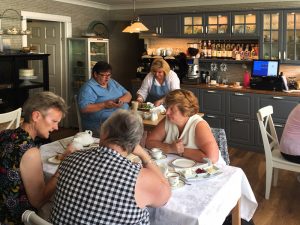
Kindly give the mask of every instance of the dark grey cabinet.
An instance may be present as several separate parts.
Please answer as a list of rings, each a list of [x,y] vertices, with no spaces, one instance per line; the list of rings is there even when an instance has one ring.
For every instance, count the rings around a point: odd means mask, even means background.
[[[227,138],[230,146],[237,146],[241,145],[248,146],[246,147],[253,145],[254,141],[254,121],[250,119],[241,118],[237,117],[228,117],[227,119],[226,128]]]
[[[224,91],[216,90],[203,89],[202,91],[201,89],[201,95],[200,104],[202,112],[207,113],[214,115],[225,115],[225,93]]]
[[[208,123],[211,126],[209,127],[217,128],[221,128],[225,129],[225,123],[226,123],[225,119],[225,115],[216,115],[208,113],[205,113],[203,117]]]
[[[164,37],[179,37],[180,35],[180,15],[175,14],[177,15],[144,15],[140,16],[142,23],[150,30],[142,33],[154,34],[157,35]]]
[[[249,118],[254,119],[254,106],[253,108],[254,102],[253,96],[251,93],[233,92],[227,92],[227,98],[226,102],[227,106],[227,114],[231,117]]]
[[[259,32],[259,16],[257,12],[251,11],[244,11],[242,12],[233,12],[231,15],[231,34],[233,37],[242,38],[258,38]]]

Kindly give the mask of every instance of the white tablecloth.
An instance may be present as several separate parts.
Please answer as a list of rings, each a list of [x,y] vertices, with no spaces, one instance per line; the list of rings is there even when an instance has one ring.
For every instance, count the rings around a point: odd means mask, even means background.
[[[190,182],[192,185],[185,185],[184,187],[172,190],[172,196],[166,205],[160,208],[150,208],[150,220],[152,225],[221,225],[224,221],[226,217],[234,207],[239,199],[241,199],[241,217],[248,221],[251,219],[257,207],[257,203],[249,183],[242,169],[230,166],[224,166],[220,168],[223,173],[214,177],[197,181]],[[69,139],[65,139],[61,142],[56,141],[46,145],[41,146],[41,154],[43,161],[43,168],[44,172],[47,177],[54,174],[59,165],[55,165],[48,162],[48,158],[57,154],[56,152],[63,152],[64,150],[63,145],[72,140],[70,137]],[[158,163],[167,163],[178,156],[168,155],[166,159],[162,160],[158,160]]]

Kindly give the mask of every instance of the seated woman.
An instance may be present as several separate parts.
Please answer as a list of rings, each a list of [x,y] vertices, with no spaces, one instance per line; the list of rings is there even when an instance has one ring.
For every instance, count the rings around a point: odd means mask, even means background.
[[[39,147],[35,141],[38,137],[47,139],[50,132],[58,129],[58,124],[67,111],[67,106],[62,98],[50,92],[40,92],[30,97],[25,103],[23,107],[24,121],[19,128],[12,130],[4,130],[0,132],[0,220],[0,224],[23,224],[21,220],[22,213],[26,210],[35,210],[40,208],[52,195],[55,189],[57,180],[58,173],[55,173],[53,177],[46,183],[44,181],[42,162]],[[72,150],[68,148],[65,154],[69,154]]]
[[[300,104],[298,104],[291,112],[289,115],[282,134],[280,142],[280,150],[283,157],[287,160],[296,163],[300,164]]]
[[[71,225],[76,224],[149,224],[149,215],[146,206],[159,207],[165,204],[168,200],[170,196],[170,187],[167,181],[146,151],[138,144],[143,134],[143,128],[142,119],[134,112],[123,110],[119,110],[115,112],[102,124],[100,134],[100,146],[87,150],[79,151],[71,155],[60,165],[59,170],[60,175],[50,220],[55,224]],[[142,161],[143,166],[140,164],[135,164],[126,158],[129,153],[133,153],[138,156]]]
[[[194,94],[190,91],[180,89],[169,92],[166,98],[166,102],[167,109],[166,114],[166,118],[160,122],[148,136],[146,140],[146,144],[147,148],[152,148],[156,147],[161,149],[166,153],[175,153],[187,158],[202,162],[204,158],[209,158],[212,163],[225,164],[225,162],[221,156],[218,146],[209,126],[207,122],[198,115],[199,107],[198,100]]]
[[[170,70],[168,63],[163,59],[155,59],[152,63],[151,68],[151,72],[147,74],[147,75],[144,79],[140,88],[137,92],[137,101],[141,103],[144,102],[152,102],[156,107],[164,103],[165,96],[168,92],[176,89],[180,89],[180,81],[177,75],[174,71]]]
[[[78,104],[81,112],[82,120],[82,126],[84,130],[89,130],[93,131],[94,136],[99,136],[99,126],[115,111],[120,108],[127,109],[129,108],[128,104],[132,97],[130,93],[122,86],[115,80],[111,79],[112,67],[107,62],[100,61],[95,64],[92,71],[92,75],[91,79],[86,82],[81,88],[79,92],[78,99]]]

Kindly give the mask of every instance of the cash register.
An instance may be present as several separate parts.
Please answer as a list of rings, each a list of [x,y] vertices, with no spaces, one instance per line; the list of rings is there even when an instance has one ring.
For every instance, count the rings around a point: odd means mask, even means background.
[[[251,88],[256,89],[267,90],[282,91],[283,86],[282,77],[278,75],[279,73],[279,68],[280,64],[279,60],[264,60],[261,59],[257,60],[253,60],[251,75],[250,86]]]

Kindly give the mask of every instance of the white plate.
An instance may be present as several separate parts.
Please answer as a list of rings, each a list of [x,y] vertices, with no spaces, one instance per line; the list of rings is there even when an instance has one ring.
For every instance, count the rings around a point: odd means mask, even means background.
[[[206,173],[202,173],[196,174],[198,173],[194,172],[193,173],[194,176],[193,176],[186,178],[188,181],[196,181],[205,179],[209,179],[214,177],[222,173],[218,167],[214,166],[211,166],[203,169],[207,171]]]
[[[61,163],[61,160],[55,158],[57,157],[55,156],[48,158],[48,162],[54,164],[56,164],[57,165]]]
[[[181,159],[176,159],[171,162],[172,165],[179,168],[188,168],[192,167],[196,165],[196,162],[192,160],[187,159],[183,159],[179,158]]]
[[[175,186],[171,186],[171,189],[174,190],[182,187],[185,186],[185,182],[184,181],[180,179],[177,185]]]

